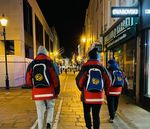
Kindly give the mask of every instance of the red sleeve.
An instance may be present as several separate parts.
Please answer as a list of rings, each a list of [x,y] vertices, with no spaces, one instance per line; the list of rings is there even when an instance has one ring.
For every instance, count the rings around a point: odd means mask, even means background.
[[[103,76],[105,80],[105,88],[107,88],[111,86],[111,80],[108,74],[104,73]]]
[[[87,80],[87,72],[85,72],[81,77],[79,81],[79,88],[80,90],[83,89],[84,85],[85,87],[85,83]]]
[[[87,71],[85,67],[84,68],[84,64],[81,69],[75,79],[76,80],[76,84],[79,90],[82,91],[82,90],[85,85],[87,77]]]
[[[27,70],[26,77],[26,85],[28,86],[32,86],[32,78],[31,77],[32,69],[28,69],[30,70]]]

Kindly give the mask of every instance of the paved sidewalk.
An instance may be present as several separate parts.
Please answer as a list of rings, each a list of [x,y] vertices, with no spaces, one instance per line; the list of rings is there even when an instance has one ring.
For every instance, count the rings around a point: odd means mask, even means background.
[[[77,88],[76,84],[75,83],[75,75],[72,73],[68,73],[68,74],[63,82],[62,80],[61,87],[61,95],[59,97],[61,98],[62,102],[61,110],[58,122],[58,129],[86,129],[84,120],[83,109],[82,102],[80,100],[80,92]],[[114,126],[110,123],[108,121],[108,113],[107,106],[105,103],[102,107],[100,115],[101,119],[101,129],[114,129]],[[65,74],[62,75],[65,76]]]
[[[34,101],[32,101],[31,96],[31,91],[30,89],[14,88],[10,88],[10,90],[7,90],[0,88],[0,124],[0,129],[28,129],[32,126],[35,121],[36,117],[35,106]]]
[[[134,104],[132,100],[127,96],[121,96],[120,101],[118,112],[119,117],[132,129],[150,129],[150,112]]]

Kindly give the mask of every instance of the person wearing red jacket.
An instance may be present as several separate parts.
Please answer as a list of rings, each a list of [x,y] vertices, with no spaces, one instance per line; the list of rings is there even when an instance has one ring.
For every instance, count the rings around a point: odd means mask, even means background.
[[[123,86],[127,91],[128,87],[128,83],[127,78],[126,78],[124,73],[120,70],[119,66],[115,59],[112,59],[108,61],[108,66],[107,70],[108,70],[111,76],[112,80],[111,86],[107,86],[106,89],[106,93],[107,103],[110,119],[109,117],[109,122],[112,123],[113,123],[113,121],[115,117],[118,106],[119,98],[122,92]],[[114,76],[114,71],[118,71],[122,73],[118,75],[116,75],[120,78],[121,76],[121,80],[116,83],[115,84],[115,80],[114,82],[115,78],[118,78]]]
[[[60,92],[60,81],[54,66],[53,62],[47,55],[47,51],[45,47],[41,46],[39,46],[36,58],[29,64],[27,69],[26,76],[26,82],[27,86],[31,86],[32,88],[32,99],[35,100],[36,110],[37,108],[38,124],[38,129],[43,129],[44,119],[44,114],[47,109],[47,121],[46,119],[47,125],[47,129],[50,129],[52,124],[54,111],[55,100],[59,94]],[[41,79],[46,78],[44,81]],[[36,73],[39,72],[42,71],[41,73]]]
[[[83,104],[84,116],[85,121],[86,125],[87,128],[90,129],[92,128],[91,118],[90,114],[90,110],[92,109],[93,127],[95,129],[99,129],[100,125],[100,113],[101,105],[103,104],[104,100],[104,87],[106,87],[106,85],[110,85],[111,81],[107,70],[100,62],[100,54],[97,48],[96,47],[96,43],[94,43],[88,53],[89,59],[86,63],[83,64],[81,69],[76,77],[76,83],[78,88],[81,92],[81,100]],[[90,73],[92,77],[91,69],[92,70],[96,69],[95,70],[95,73],[97,74],[93,74],[93,76],[98,75],[97,78],[101,78],[102,79],[91,78],[93,84],[89,83],[90,82],[89,77]],[[101,86],[101,90],[94,90],[92,91],[88,90],[87,86],[89,87],[93,85],[95,87],[99,86],[97,85]],[[100,84],[102,85],[99,85]]]

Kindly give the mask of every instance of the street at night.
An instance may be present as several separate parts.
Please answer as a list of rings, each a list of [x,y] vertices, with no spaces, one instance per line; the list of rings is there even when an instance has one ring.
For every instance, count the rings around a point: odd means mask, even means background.
[[[0,129],[150,129],[150,62],[150,0],[0,0]]]

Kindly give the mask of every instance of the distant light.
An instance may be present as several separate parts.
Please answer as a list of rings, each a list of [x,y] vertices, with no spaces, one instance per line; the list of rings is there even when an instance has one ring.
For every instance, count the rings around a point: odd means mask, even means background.
[[[1,25],[4,27],[6,27],[8,22],[8,20],[3,16],[0,20]]]
[[[112,17],[118,17],[131,16],[138,16],[139,14],[139,10],[140,9],[136,8],[131,7],[133,8],[129,7],[112,7]]]
[[[82,42],[85,43],[86,42],[86,38],[82,38]]]

